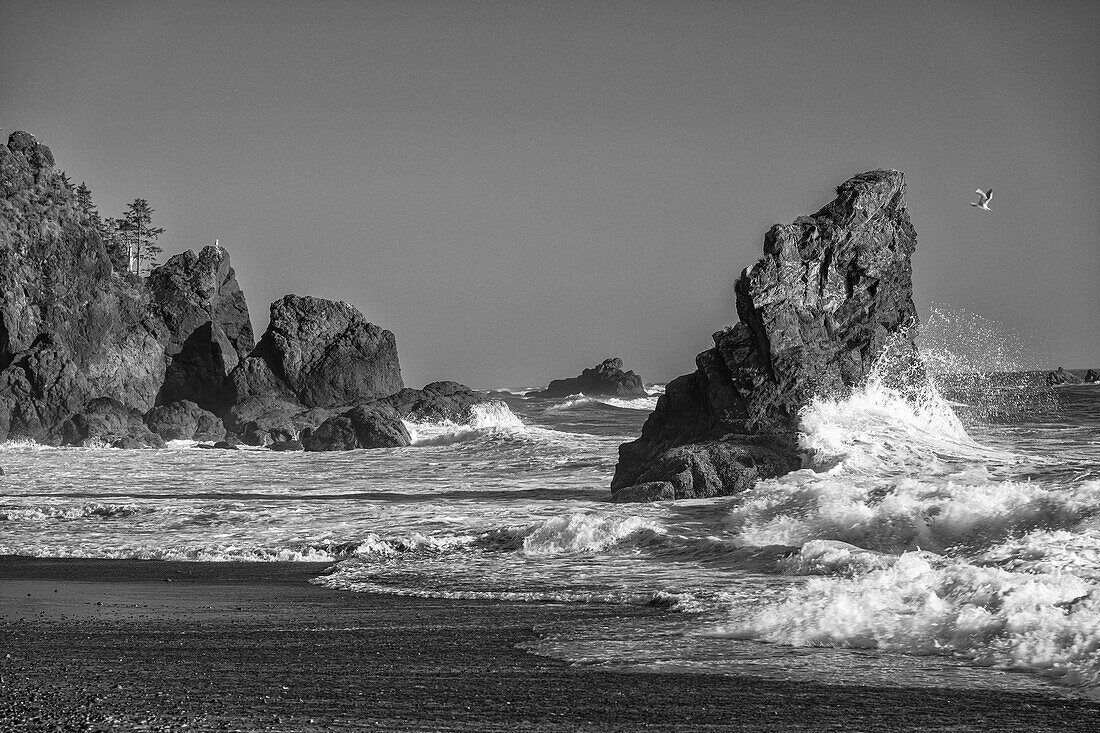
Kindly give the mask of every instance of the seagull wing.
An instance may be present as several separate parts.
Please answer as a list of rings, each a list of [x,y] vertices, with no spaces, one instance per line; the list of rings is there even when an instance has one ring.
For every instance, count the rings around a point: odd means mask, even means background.
[[[987,193],[985,194],[985,198],[987,203],[992,200],[993,196],[993,190],[989,189]]]

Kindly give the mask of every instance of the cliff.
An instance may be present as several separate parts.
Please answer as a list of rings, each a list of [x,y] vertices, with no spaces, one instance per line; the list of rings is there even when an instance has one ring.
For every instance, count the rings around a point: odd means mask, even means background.
[[[26,132],[14,132],[0,148],[0,439],[27,438],[43,442],[57,442],[61,422],[95,398],[109,396],[143,412],[152,406],[165,374],[164,346],[168,338],[167,328],[152,312],[150,294],[138,281],[115,274],[96,228],[79,213],[71,183],[55,168],[52,153]]]
[[[841,396],[865,379],[889,338],[917,319],[912,298],[911,258],[917,241],[904,202],[905,184],[901,172],[878,170],[858,175],[837,187],[837,198],[813,215],[798,218],[791,225],[775,225],[764,238],[764,256],[736,280],[735,291],[739,323],[713,335],[714,347],[696,356],[697,371],[671,381],[636,441],[620,446],[619,459],[611,486],[614,499],[621,501],[701,497],[736,493],[751,487],[757,479],[778,476],[802,465],[797,443],[798,413],[816,395]]]

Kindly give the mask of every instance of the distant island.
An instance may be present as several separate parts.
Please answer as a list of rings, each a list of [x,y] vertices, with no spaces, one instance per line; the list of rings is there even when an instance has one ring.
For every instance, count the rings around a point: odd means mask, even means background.
[[[557,398],[580,394],[591,397],[606,396],[629,399],[648,396],[640,377],[632,371],[623,371],[623,360],[617,357],[607,359],[593,368],[584,369],[581,375],[573,378],[552,380],[544,390],[534,390],[526,393],[525,397],[548,398]]]
[[[255,342],[249,312],[226,249],[218,245],[176,255],[144,276],[141,258],[126,253],[95,210],[87,186],[75,187],[56,166],[51,151],[27,132],[12,133],[0,151],[0,440],[26,439],[53,445],[104,445],[123,448],[155,448],[172,439],[201,440],[226,449],[243,443],[280,449],[339,450],[409,445],[410,438],[402,420],[469,421],[476,406],[491,399],[456,382],[434,382],[419,390],[404,386],[393,332],[368,322],[351,304],[289,294],[271,305],[267,330]],[[144,237],[146,257],[155,254],[148,204],[140,199],[129,237]]]

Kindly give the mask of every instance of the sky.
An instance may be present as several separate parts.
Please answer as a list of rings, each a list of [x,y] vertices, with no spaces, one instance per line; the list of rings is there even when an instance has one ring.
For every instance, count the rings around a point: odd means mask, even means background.
[[[709,2],[583,1],[204,2],[0,0],[0,128],[33,132],[75,182],[86,181],[102,214],[117,216],[134,197],[150,201],[166,256],[220,241],[229,251],[258,333],[267,327],[269,303],[290,292],[346,301],[395,334],[406,385],[450,378],[479,388],[540,386],[617,355],[650,383],[690,372],[713,332],[736,321],[732,281],[760,256],[765,231],[826,205],[842,181],[867,169],[894,168],[906,173],[909,211],[919,237],[914,262],[915,299],[922,313],[934,304],[992,322],[1027,343],[1031,367],[1100,367],[1100,48],[1100,2]],[[989,213],[969,207],[978,187],[996,191]]]

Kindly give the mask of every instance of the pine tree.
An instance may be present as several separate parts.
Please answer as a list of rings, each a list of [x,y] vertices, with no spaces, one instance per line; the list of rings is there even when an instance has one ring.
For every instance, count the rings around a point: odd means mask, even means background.
[[[156,240],[165,230],[159,227],[153,227],[151,221],[154,210],[145,199],[137,198],[129,206],[124,214],[124,219],[120,224],[120,228],[124,233],[129,246],[129,271],[139,274],[147,274],[142,272],[143,262],[147,270],[156,265],[156,259],[163,249],[156,245]]]
[[[85,182],[82,182],[75,190],[76,204],[78,211],[87,224],[99,230],[101,229],[102,223],[99,213],[92,200],[91,193]]]

